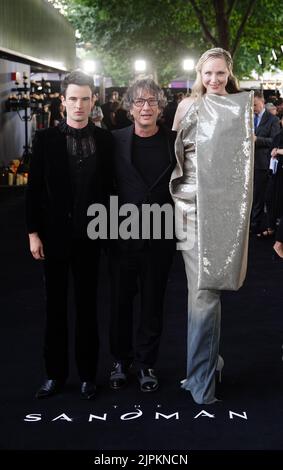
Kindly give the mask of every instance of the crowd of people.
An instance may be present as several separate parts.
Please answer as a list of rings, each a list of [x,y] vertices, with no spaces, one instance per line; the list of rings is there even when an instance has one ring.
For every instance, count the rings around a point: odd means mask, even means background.
[[[62,82],[62,102],[64,117],[54,126],[36,133],[31,160],[26,202],[27,225],[31,252],[35,260],[43,260],[46,295],[46,320],[44,350],[46,379],[37,392],[36,398],[47,398],[62,391],[68,376],[68,323],[67,318],[68,274],[70,268],[73,275],[76,310],[75,357],[81,384],[80,393],[83,400],[97,397],[96,376],[99,353],[99,339],[96,311],[96,295],[101,248],[106,247],[109,260],[111,303],[109,341],[114,364],[108,376],[111,390],[118,391],[126,386],[130,372],[135,370],[141,392],[153,392],[159,388],[159,379],[155,369],[162,329],[164,300],[167,281],[176,246],[182,253],[188,286],[187,369],[180,386],[189,392],[197,404],[210,404],[216,402],[215,378],[223,370],[224,360],[220,353],[221,290],[238,290],[242,285],[246,275],[249,227],[256,236],[264,237],[274,230],[281,215],[280,195],[282,174],[283,140],[278,118],[265,109],[263,96],[249,92],[241,92],[234,74],[231,55],[220,47],[205,51],[196,65],[197,78],[190,97],[179,95],[167,107],[163,91],[152,79],[137,80],[124,94],[122,107],[116,91],[102,108],[97,106],[93,80],[80,71],[71,72]],[[134,236],[123,236],[119,229],[117,237],[107,231],[106,239],[91,239],[88,235],[89,209],[95,202],[109,209],[109,197],[118,196],[119,227],[129,225],[127,218],[129,207],[135,207],[137,212],[130,222],[134,227]],[[159,236],[143,236],[147,229],[143,213],[144,206],[165,208],[174,215],[175,231],[169,238],[166,221],[159,219]],[[139,291],[140,305],[136,331],[133,332],[133,300]],[[282,225],[273,249],[283,258]],[[267,227],[262,227],[265,206],[267,210]]]

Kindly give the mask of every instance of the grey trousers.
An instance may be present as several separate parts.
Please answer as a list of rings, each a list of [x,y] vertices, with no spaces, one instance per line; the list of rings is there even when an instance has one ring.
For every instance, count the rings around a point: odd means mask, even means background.
[[[186,271],[188,290],[188,324],[187,347],[187,374],[186,379],[182,381],[182,388],[190,391],[195,402],[199,404],[209,404],[218,400],[215,397],[215,375],[218,359],[220,335],[221,312],[220,291],[212,290],[199,290],[197,286],[199,257],[198,252],[197,219],[195,211],[195,204],[193,203],[187,209],[188,224],[187,225],[187,233],[190,248],[182,251]]]

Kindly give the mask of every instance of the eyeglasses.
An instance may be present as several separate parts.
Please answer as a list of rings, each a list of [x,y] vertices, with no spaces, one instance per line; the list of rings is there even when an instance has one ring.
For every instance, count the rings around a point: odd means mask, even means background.
[[[134,105],[139,108],[142,108],[145,104],[146,101],[150,107],[154,107],[158,105],[158,99],[152,98],[146,99],[142,98],[138,98],[134,100],[133,101]]]

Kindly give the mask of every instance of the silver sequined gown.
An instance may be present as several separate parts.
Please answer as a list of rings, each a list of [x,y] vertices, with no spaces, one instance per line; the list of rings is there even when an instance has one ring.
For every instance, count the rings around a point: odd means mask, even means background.
[[[177,165],[170,180],[170,190],[175,203],[175,215],[176,233],[184,260],[187,278],[188,294],[187,376],[182,382],[182,388],[190,391],[195,402],[201,404],[209,404],[215,402],[215,375],[219,359],[220,324],[221,314],[220,293],[221,289],[238,289],[242,284],[246,273],[249,221],[252,202],[253,160],[253,95],[244,92],[234,95],[219,96],[215,95],[206,95],[197,103],[193,103],[182,121],[176,140],[176,149]],[[197,233],[200,225],[201,232]]]
[[[220,322],[221,314],[220,291],[198,290],[198,249],[197,218],[196,213],[197,209],[196,192],[196,156],[195,147],[197,116],[197,110],[194,104],[185,118],[186,130],[185,136],[180,132],[177,139],[182,139],[184,148],[183,176],[171,182],[171,191],[175,202],[176,216],[176,230],[182,240],[182,231],[186,232],[186,241],[182,253],[185,265],[188,288],[188,325],[187,348],[187,377],[182,383],[182,388],[190,391],[195,402],[201,404],[207,404],[215,402],[215,372],[217,364],[220,334]],[[177,216],[180,209],[180,217]]]

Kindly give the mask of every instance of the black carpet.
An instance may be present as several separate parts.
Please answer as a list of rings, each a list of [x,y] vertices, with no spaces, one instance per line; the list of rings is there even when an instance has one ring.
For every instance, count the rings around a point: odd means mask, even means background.
[[[106,258],[103,259],[101,279],[99,289],[101,348],[100,368],[98,377],[99,395],[92,403],[81,401],[79,397],[79,382],[73,365],[74,359],[71,353],[72,372],[65,392],[48,400],[35,400],[34,395],[44,376],[41,352],[44,320],[44,295],[41,276],[41,265],[33,260],[29,253],[24,221],[23,188],[0,189],[0,273],[1,343],[0,365],[1,387],[0,447],[2,451],[43,450],[85,450],[118,456],[120,451],[160,452],[174,451],[178,454],[194,455],[194,450],[205,456],[204,451],[250,450],[254,451],[283,450],[283,369],[282,356],[283,332],[282,289],[283,263],[273,260],[272,240],[251,239],[250,244],[248,276],[244,286],[239,292],[224,292],[222,299],[222,326],[221,353],[225,359],[222,382],[218,387],[218,394],[223,400],[211,406],[194,405],[189,393],[180,389],[179,382],[184,378],[186,358],[186,281],[180,253],[176,256],[168,285],[165,314],[165,324],[157,370],[161,387],[154,395],[140,392],[134,374],[127,389],[117,392],[111,391],[108,386],[108,378],[111,362],[108,346],[109,292]],[[70,314],[72,324],[72,294],[70,294]]]

